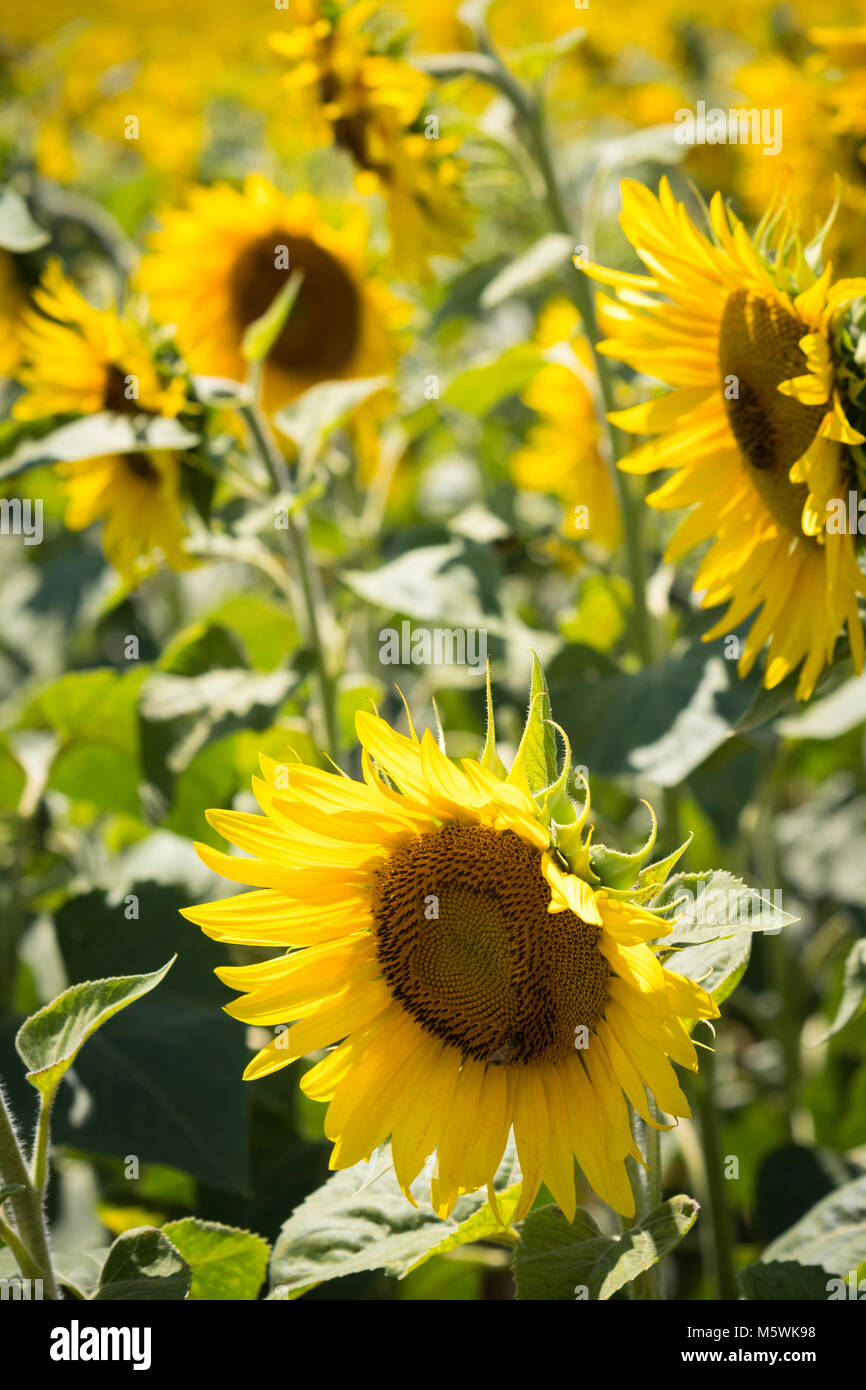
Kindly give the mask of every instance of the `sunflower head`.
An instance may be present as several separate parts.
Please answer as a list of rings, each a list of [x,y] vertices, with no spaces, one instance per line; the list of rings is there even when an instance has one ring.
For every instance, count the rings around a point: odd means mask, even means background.
[[[579,804],[571,801],[571,752],[557,771],[546,687],[536,666],[528,724],[509,773],[498,756],[488,687],[488,735],[481,757],[451,760],[432,733],[401,735],[373,713],[357,715],[361,780],[306,765],[263,760],[263,778],[252,783],[264,816],[213,810],[208,817],[213,828],[254,857],[243,860],[199,844],[202,861],[226,878],[255,885],[253,892],[184,910],[210,937],[239,946],[287,948],[283,954],[216,972],[242,995],[226,1011],[243,1022],[278,1030],[245,1070],[252,1080],[315,1051],[320,1055],[301,1082],[308,1096],[328,1103],[324,1130],[334,1144],[330,1166],[341,1169],[371,1155],[390,1136],[394,1169],[406,1196],[430,1153],[438,1153],[430,1200],[440,1216],[448,1216],[460,1194],[491,1184],[513,1127],[525,1183],[514,1219],[526,1214],[544,1180],[570,1221],[575,1211],[574,1159],[595,1191],[623,1214],[635,1210],[624,1159],[637,1156],[626,1100],[653,1125],[647,1092],[672,1116],[690,1113],[670,1061],[695,1069],[696,1053],[683,1020],[714,1018],[719,1010],[704,989],[665,964],[662,944],[671,927],[648,906],[665,874],[643,871],[656,836],[635,856],[615,855],[592,843],[588,786]]]
[[[856,670],[862,669],[864,646],[857,596],[866,591],[852,536],[833,527],[836,503],[857,483],[854,450],[865,438],[852,421],[839,346],[841,329],[866,286],[865,280],[833,281],[831,265],[822,271],[817,263],[820,240],[806,248],[785,202],[765,217],[754,239],[715,194],[706,231],[700,229],[663,179],[658,198],[638,183],[624,182],[621,225],[650,274],[643,276],[591,266],[587,273],[615,289],[618,302],[600,299],[601,316],[609,335],[599,350],[673,386],[672,392],[609,417],[626,431],[657,436],[620,460],[625,471],[648,474],[667,467],[677,471],[646,500],[658,509],[693,507],[667,549],[670,560],[699,543],[712,541],[693,583],[705,606],[729,603],[724,618],[706,634],[707,640],[730,632],[758,609],[738,667],[746,675],[764,646],[768,646],[764,682],[770,689],[799,667],[797,696],[807,699],[832,656],[839,630],[846,626]]]
[[[367,269],[367,228],[362,214],[350,214],[338,230],[325,221],[315,199],[307,194],[286,197],[262,176],[250,176],[240,191],[223,184],[191,191],[186,207],[165,212],[140,271],[140,285],[149,293],[156,320],[176,325],[178,343],[193,371],[239,379],[246,373],[241,344],[246,328],[266,311],[294,271],[304,275],[293,308],[270,352],[264,371],[265,406],[273,411],[322,380],[374,376],[391,369],[395,355],[395,330],[404,317],[402,308]]]
[[[21,314],[21,363],[16,374],[24,390],[13,405],[13,414],[20,420],[36,420],[61,415],[85,416],[106,412],[116,415],[176,418],[188,405],[186,382],[180,376],[170,376],[158,360],[141,324],[112,305],[99,309],[86,299],[54,260],[47,265],[31,306]],[[103,545],[107,559],[132,583],[163,560],[178,570],[192,563],[182,548],[185,534],[180,483],[181,462],[179,454],[163,451],[108,454],[56,465],[68,498],[65,522],[70,529],[80,530],[103,518]]]
[[[371,21],[379,17],[379,6],[362,1],[343,6],[303,0],[292,28],[271,38],[271,48],[288,64],[283,83],[289,97],[293,131],[298,119],[315,143],[332,143],[351,157],[360,191],[381,193],[386,199],[394,260],[401,271],[424,270],[432,254],[455,255],[470,233],[470,217],[460,189],[465,166],[454,156],[459,140],[439,137],[437,117],[425,120],[426,102],[434,84],[431,79],[394,52],[389,36],[377,33]]]

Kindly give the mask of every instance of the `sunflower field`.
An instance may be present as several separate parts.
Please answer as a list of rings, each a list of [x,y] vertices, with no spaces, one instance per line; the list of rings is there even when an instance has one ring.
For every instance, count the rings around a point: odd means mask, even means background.
[[[473,0],[15,1],[0,25],[0,1323],[42,1338],[41,1361],[160,1360],[117,1302],[160,1304],[132,1321],[157,1328],[184,1301],[543,1301],[617,1303],[623,1326],[671,1328],[665,1356],[827,1365],[852,1316],[814,1305],[866,1300],[866,23],[861,0],[733,0],[717,11],[696,0]],[[242,1330],[281,1339],[278,1324],[246,1312]]]

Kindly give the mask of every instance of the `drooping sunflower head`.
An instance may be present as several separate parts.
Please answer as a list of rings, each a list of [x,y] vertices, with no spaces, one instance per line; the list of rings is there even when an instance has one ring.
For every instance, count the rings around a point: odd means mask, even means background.
[[[324,1130],[334,1144],[330,1166],[343,1169],[365,1158],[390,1137],[394,1169],[406,1195],[429,1155],[438,1153],[431,1194],[434,1210],[447,1217],[461,1193],[491,1184],[513,1127],[525,1182],[514,1220],[526,1214],[544,1180],[570,1221],[575,1211],[574,1158],[597,1193],[623,1214],[634,1210],[624,1159],[636,1154],[625,1097],[652,1124],[647,1089],[670,1115],[690,1114],[670,1060],[695,1069],[696,1053],[683,1020],[716,1017],[717,1006],[701,986],[666,967],[659,955],[668,924],[644,904],[658,889],[638,874],[655,838],[634,858],[634,888],[612,887],[593,867],[588,795],[579,809],[569,800],[570,754],[556,781],[536,793],[534,755],[545,694],[538,690],[515,762],[507,775],[496,753],[490,705],[488,739],[481,759],[450,760],[431,733],[400,735],[373,713],[356,716],[363,780],[304,765],[263,760],[264,777],[253,782],[264,816],[213,810],[208,817],[214,829],[254,857],[241,859],[199,844],[202,861],[229,880],[255,885],[253,891],[183,913],[216,940],[251,947],[286,947],[286,953],[263,963],[219,968],[220,979],[243,995],[226,1012],[249,1024],[277,1030],[245,1070],[250,1080],[320,1049],[330,1049],[303,1077],[307,1095],[328,1103]]]
[[[246,328],[267,310],[293,271],[304,275],[294,306],[269,355],[264,372],[265,405],[275,410],[314,384],[324,380],[371,376],[391,369],[395,353],[393,332],[403,313],[384,285],[370,276],[366,263],[366,225],[362,215],[351,215],[338,230],[324,220],[314,197],[306,194],[285,197],[263,176],[249,176],[241,191],[224,184],[193,189],[184,208],[167,211],[139,270],[140,285],[149,293],[156,320],[176,325],[178,344],[194,372],[243,379],[247,369],[240,349]]]
[[[34,304],[22,313],[20,333],[22,360],[16,374],[25,392],[14,402],[13,413],[20,420],[34,420],[61,415],[87,416],[106,412],[118,415],[177,418],[187,403],[187,385],[180,376],[169,377],[157,362],[143,327],[131,316],[122,314],[112,305],[97,309],[65,275],[59,261],[50,261],[33,296]],[[65,524],[76,531],[104,518],[103,545],[107,559],[130,581],[135,581],[162,559],[177,570],[191,564],[181,545],[185,536],[180,485],[180,456],[169,450],[108,454],[57,465],[68,499]]]
[[[401,271],[423,270],[432,254],[456,255],[469,234],[471,219],[461,191],[463,164],[453,156],[460,140],[440,136],[437,116],[425,119],[426,103],[433,86],[432,80],[393,51],[386,35],[377,36],[368,23],[379,14],[379,6],[362,1],[341,6],[303,0],[292,29],[272,36],[271,47],[289,65],[283,79],[290,103],[287,115],[294,132],[298,119],[317,143],[331,142],[348,153],[354,163],[359,190],[381,193],[386,199],[394,260]]]
[[[637,182],[623,183],[622,228],[651,274],[642,276],[591,266],[587,273],[616,289],[617,301],[600,300],[607,337],[600,350],[675,388],[670,393],[610,416],[627,432],[659,436],[620,460],[625,471],[648,474],[667,467],[678,471],[646,499],[659,509],[693,506],[667,549],[672,560],[699,543],[712,541],[693,583],[705,606],[729,603],[724,617],[705,637],[728,634],[759,608],[738,666],[745,676],[767,645],[764,683],[770,689],[799,667],[797,698],[807,698],[833,655],[839,630],[846,625],[854,664],[859,672],[865,651],[857,595],[866,592],[855,549],[855,536],[835,525],[840,500],[857,487],[855,448],[864,441],[848,410],[840,348],[846,324],[866,286],[866,280],[832,281],[832,267],[813,271],[789,214],[784,208],[766,220],[754,241],[717,195],[712,200],[708,233],[699,229],[663,179],[658,198]]]

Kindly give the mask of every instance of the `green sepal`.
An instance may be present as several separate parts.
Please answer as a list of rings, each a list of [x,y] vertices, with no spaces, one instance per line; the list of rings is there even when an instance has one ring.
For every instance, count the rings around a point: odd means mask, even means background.
[[[526,790],[531,797],[549,788],[557,779],[557,755],[555,735],[553,731],[550,700],[547,682],[537,656],[532,652],[532,675],[527,719],[514,761],[505,781]]]
[[[665,858],[648,865],[640,871],[637,881],[635,897],[639,901],[652,898],[666,881],[671,872],[690,845],[694,834],[690,833],[686,841]]]
[[[480,759],[480,764],[483,768],[502,780],[507,780],[507,771],[497,750],[496,745],[495,724],[490,675],[490,664],[488,658],[486,676],[486,710],[487,720],[485,744]]]
[[[613,850],[601,844],[594,845],[590,852],[590,861],[593,869],[605,886],[619,890],[631,890],[637,881],[640,872],[655,844],[657,835],[657,821],[651,806],[644,801],[652,820],[652,826],[649,838],[642,848],[630,854]]]

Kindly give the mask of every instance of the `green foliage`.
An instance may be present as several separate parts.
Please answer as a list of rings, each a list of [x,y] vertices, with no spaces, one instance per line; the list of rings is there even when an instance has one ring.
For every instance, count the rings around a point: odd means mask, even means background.
[[[163,1225],[161,1233],[168,1238],[193,1273],[188,1296],[191,1301],[210,1300],[254,1300],[266,1276],[269,1248],[267,1242],[249,1232],[190,1217]]]
[[[400,1279],[432,1257],[470,1242],[493,1239],[507,1239],[507,1222],[519,1195],[520,1173],[514,1147],[510,1145],[494,1179],[500,1221],[481,1192],[459,1197],[452,1216],[442,1222],[426,1205],[432,1165],[428,1163],[411,1189],[419,1206],[410,1206],[395,1180],[388,1147],[378,1151],[369,1164],[361,1163],[335,1174],[326,1184],[304,1202],[286,1222],[275,1245],[271,1265],[272,1298],[296,1298],[324,1281],[368,1270],[383,1269]]]
[[[156,988],[174,963],[173,957],[160,969],[149,974],[105,979],[74,985],[26,1021],[16,1036],[16,1047],[28,1070],[27,1079],[50,1104],[64,1074],[73,1063],[85,1042],[101,1027],[123,1009]]]
[[[698,1203],[684,1195],[671,1198],[620,1236],[605,1236],[589,1212],[579,1209],[570,1225],[556,1205],[533,1210],[523,1223],[514,1261],[517,1299],[525,1300],[572,1301],[578,1298],[607,1300],[655,1264],[681,1241],[697,1219]]]

